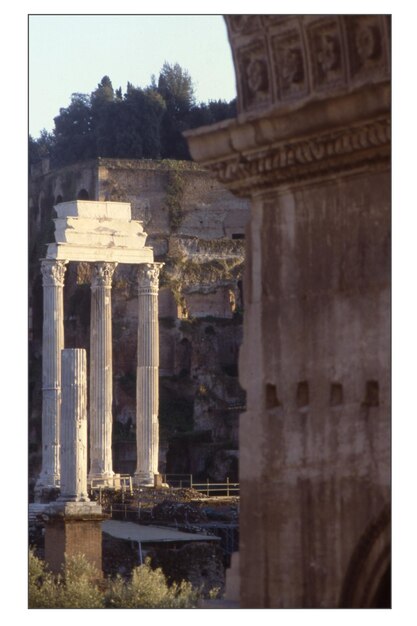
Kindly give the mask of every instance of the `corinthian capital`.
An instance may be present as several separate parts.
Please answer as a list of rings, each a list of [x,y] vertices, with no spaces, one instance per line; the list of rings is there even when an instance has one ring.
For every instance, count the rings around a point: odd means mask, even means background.
[[[41,271],[43,279],[43,286],[46,287],[46,286],[63,287],[64,285],[64,277],[66,269],[66,265],[67,261],[63,260],[49,259],[43,259],[41,262]]]
[[[91,287],[93,288],[102,287],[111,288],[112,283],[112,279],[117,263],[103,262],[98,262],[93,265],[93,270],[91,280]]]
[[[139,293],[157,293],[159,286],[159,276],[163,263],[147,263],[145,264],[140,264],[138,267],[138,285]]]

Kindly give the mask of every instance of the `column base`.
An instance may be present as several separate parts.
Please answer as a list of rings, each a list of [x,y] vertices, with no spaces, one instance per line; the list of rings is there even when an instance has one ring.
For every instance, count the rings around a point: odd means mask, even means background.
[[[139,487],[155,487],[155,476],[159,476],[159,474],[148,473],[142,472],[136,472],[133,477],[133,485]]]
[[[34,492],[34,496],[35,502],[49,502],[56,499],[60,492],[60,482],[59,477],[52,477],[45,475],[40,475],[35,485]]]

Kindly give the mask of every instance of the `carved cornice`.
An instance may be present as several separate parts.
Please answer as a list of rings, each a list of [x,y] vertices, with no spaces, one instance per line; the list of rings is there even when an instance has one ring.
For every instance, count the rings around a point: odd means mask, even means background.
[[[43,287],[64,287],[64,279],[66,268],[67,261],[59,260],[55,260],[43,259],[41,262],[41,270],[43,281]]]
[[[223,121],[215,125],[185,132],[193,158],[215,174],[219,181],[235,194],[246,198],[259,191],[310,179],[314,179],[371,168],[382,162],[387,166],[390,159],[390,115],[391,93],[390,83],[386,82],[366,86],[353,92],[303,104],[299,106],[290,105],[284,110],[280,107],[249,117]]]
[[[349,91],[367,83],[388,80],[390,75],[390,15],[231,15],[225,17],[235,65],[238,93],[238,113],[242,115],[264,111],[272,107],[279,107],[326,96]]]
[[[164,263],[147,263],[138,265],[138,270],[137,274],[138,280],[138,290],[139,294],[157,294],[159,287],[159,275]]]
[[[354,125],[303,138],[283,141],[247,153],[233,154],[223,159],[205,163],[206,167],[214,172],[218,180],[234,192],[243,196],[266,187],[270,187],[316,177],[360,168],[370,163],[374,164],[390,160],[390,118],[385,116],[371,122],[358,123]]]
[[[91,279],[91,289],[102,288],[111,288],[112,284],[112,278],[117,265],[117,263],[103,262],[98,262],[93,265],[93,269]]]

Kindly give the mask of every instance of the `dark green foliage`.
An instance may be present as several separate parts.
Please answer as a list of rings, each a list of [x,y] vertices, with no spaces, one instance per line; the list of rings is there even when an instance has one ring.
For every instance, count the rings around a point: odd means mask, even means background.
[[[179,171],[172,169],[169,173],[169,178],[166,190],[166,204],[168,209],[170,226],[173,232],[177,231],[183,219],[182,206],[182,202],[184,191],[184,180]]]
[[[165,576],[160,568],[153,569],[148,558],[142,566],[134,568],[131,579],[125,581],[119,576],[112,580],[108,579],[99,582],[100,578],[97,572],[82,555],[68,559],[62,575],[54,576],[40,559],[39,560],[30,549],[29,556],[29,608],[191,608],[195,608],[200,594],[187,582],[168,584]]]
[[[29,164],[33,164],[48,156],[54,168],[93,158],[160,159],[190,160],[187,143],[182,134],[186,130],[236,116],[235,102],[213,101],[196,105],[192,80],[187,71],[177,63],[173,65],[165,62],[160,72],[158,82],[153,75],[150,85],[143,89],[128,83],[126,93],[122,95],[121,87],[115,90],[109,77],[104,76],[92,94],[73,93],[68,107],[60,109],[59,114],[54,118],[55,126],[53,133],[42,131],[40,137],[36,139],[29,137]]]
[[[54,118],[55,126],[54,134],[55,136],[55,146],[51,153],[52,161],[54,165],[60,166],[70,164],[82,160],[93,158],[97,156],[96,151],[92,128],[92,115],[90,99],[86,94],[74,93],[72,96],[70,105],[66,108],[61,108],[58,116]]]
[[[55,138],[53,133],[48,133],[44,128],[40,134],[39,138],[35,140],[29,134],[28,156],[29,166],[38,162],[43,158],[48,157],[53,150],[55,145]]]

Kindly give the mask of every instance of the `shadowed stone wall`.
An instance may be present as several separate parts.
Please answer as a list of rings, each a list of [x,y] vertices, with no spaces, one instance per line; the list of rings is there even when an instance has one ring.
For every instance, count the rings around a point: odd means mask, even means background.
[[[241,608],[369,606],[389,606],[390,585],[389,511],[390,507],[390,63],[389,16],[237,16],[226,17],[238,85],[238,119],[187,132],[191,154],[238,196],[251,198],[251,218],[246,242],[244,339],[239,361],[239,379],[247,394],[247,410],[240,417],[240,604]]]

